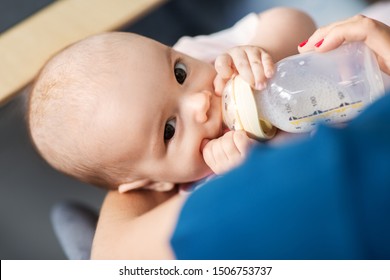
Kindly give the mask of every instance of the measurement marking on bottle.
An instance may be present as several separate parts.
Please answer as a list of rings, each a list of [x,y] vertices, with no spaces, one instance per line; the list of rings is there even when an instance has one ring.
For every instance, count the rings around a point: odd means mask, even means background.
[[[315,96],[311,96],[310,99],[311,103],[313,107],[316,107],[317,105],[318,104]]]
[[[337,107],[322,111],[321,110],[317,110],[315,111],[311,114],[306,116],[298,117],[291,116],[289,119],[290,123],[291,124],[295,126],[299,126],[303,123],[309,123],[314,122],[319,119],[324,119],[325,122],[330,122],[331,120],[330,116],[334,115],[339,113],[340,115],[339,116],[343,118],[347,117],[347,115],[346,110],[353,109],[357,110],[358,112],[360,111],[362,106],[364,105],[362,101],[358,101],[351,103],[347,103],[345,102],[341,104]]]

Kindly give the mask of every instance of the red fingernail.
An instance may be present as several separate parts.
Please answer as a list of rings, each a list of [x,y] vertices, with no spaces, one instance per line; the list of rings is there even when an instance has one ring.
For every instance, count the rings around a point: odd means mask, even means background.
[[[318,41],[315,45],[316,48],[317,46],[317,48],[321,46],[324,40],[323,38],[322,40]]]
[[[306,45],[308,41],[309,40],[306,40],[302,42],[299,44],[299,47],[302,47]]]

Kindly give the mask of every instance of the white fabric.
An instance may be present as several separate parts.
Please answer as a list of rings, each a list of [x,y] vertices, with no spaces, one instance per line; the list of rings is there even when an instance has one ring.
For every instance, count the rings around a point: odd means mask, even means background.
[[[242,45],[248,45],[254,36],[257,28],[258,20],[258,15],[254,13],[249,14],[239,21],[232,27],[228,29],[208,35],[201,35],[193,37],[185,36],[179,39],[179,41],[172,47],[178,51],[184,53],[193,57],[204,61],[213,62],[218,55],[235,46]]]

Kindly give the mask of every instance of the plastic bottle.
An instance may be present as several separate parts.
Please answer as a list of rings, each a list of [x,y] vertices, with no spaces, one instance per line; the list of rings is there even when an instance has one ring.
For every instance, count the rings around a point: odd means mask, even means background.
[[[313,52],[291,56],[280,61],[276,65],[276,74],[267,82],[267,86],[263,91],[253,90],[240,76],[236,76],[227,83],[222,96],[223,118],[226,126],[232,129],[243,129],[255,138],[262,139],[272,138],[278,128],[285,131],[295,133],[312,131],[321,122],[330,124],[343,123],[352,119],[367,105],[385,93],[379,66],[373,53],[364,43],[355,42],[342,45],[336,49],[326,53],[319,53]]]

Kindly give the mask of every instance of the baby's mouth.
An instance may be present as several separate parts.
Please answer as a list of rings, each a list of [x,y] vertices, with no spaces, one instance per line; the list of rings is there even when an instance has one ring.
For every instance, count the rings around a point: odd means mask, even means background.
[[[221,136],[230,131],[230,129],[226,126],[224,122],[222,122],[222,129]]]

